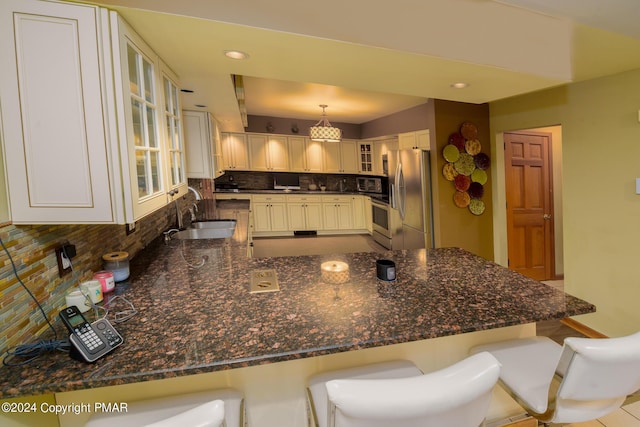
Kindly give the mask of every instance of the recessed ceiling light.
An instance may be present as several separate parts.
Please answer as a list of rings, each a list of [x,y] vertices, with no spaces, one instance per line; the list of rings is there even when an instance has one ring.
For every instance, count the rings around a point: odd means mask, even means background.
[[[450,86],[457,89],[461,89],[465,88],[469,86],[469,84],[464,82],[455,82],[457,83],[452,83]]]
[[[231,50],[226,50],[224,53],[228,58],[240,60],[246,59],[250,56],[246,53],[241,51]]]

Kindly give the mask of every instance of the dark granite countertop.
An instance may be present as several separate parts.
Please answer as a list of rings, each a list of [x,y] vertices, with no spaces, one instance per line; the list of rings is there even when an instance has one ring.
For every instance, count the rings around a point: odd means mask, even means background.
[[[139,310],[134,319],[115,325],[126,341],[110,355],[92,364],[77,362],[62,353],[48,353],[25,367],[0,367],[0,396],[4,398],[115,385],[187,375],[315,356],[565,317],[596,311],[593,305],[513,272],[496,264],[456,248],[421,250],[389,251],[381,257],[395,260],[398,280],[389,283],[376,280],[375,261],[382,255],[374,253],[247,259],[245,242],[229,239],[172,241],[166,246],[159,240],[131,260],[131,281],[116,288]],[[276,269],[281,291],[277,292],[249,294],[250,272],[262,269]],[[322,282],[320,264],[329,260],[344,261],[350,266],[350,281],[336,286]],[[191,269],[186,263],[197,264],[203,259],[204,266]]]
[[[287,190],[265,189],[260,190],[258,189],[238,189],[238,191],[234,191],[216,190],[216,194],[270,194],[293,195],[360,195],[363,193],[352,191],[333,191],[325,190],[327,191],[315,190]]]
[[[368,196],[374,199],[388,203],[389,201],[389,196],[381,193],[371,193],[351,191],[333,191],[325,190],[327,191],[315,190],[290,190],[290,191],[270,189],[266,190],[260,190],[240,189],[234,192],[231,191],[217,190],[215,194],[229,194],[233,195],[250,194],[248,195],[255,194],[259,195],[266,194],[295,195],[325,195],[334,196],[339,195],[350,196],[357,195]]]

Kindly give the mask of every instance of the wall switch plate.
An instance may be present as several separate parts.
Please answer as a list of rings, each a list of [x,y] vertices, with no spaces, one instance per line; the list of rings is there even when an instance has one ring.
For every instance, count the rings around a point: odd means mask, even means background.
[[[635,183],[635,193],[639,195],[640,195],[640,178],[636,178]]]

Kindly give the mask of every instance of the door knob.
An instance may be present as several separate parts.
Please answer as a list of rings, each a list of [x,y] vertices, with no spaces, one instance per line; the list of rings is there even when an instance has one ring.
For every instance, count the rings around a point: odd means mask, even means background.
[[[549,214],[544,214],[543,217],[544,220],[549,220],[551,219],[551,215]]]

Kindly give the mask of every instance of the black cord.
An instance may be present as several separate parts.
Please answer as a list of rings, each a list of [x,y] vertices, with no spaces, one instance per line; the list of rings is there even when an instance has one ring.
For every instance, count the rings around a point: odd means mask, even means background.
[[[16,266],[12,257],[1,238],[0,239],[0,244],[7,255],[12,267],[15,276],[20,284],[27,292],[36,303],[43,316],[54,335],[54,340],[42,340],[36,343],[30,344],[20,345],[8,350],[6,355],[3,359],[4,366],[16,366],[26,364],[32,361],[44,352],[56,350],[65,351],[69,351],[69,345],[68,340],[59,340],[55,329],[49,320],[41,305],[33,294],[22,281],[18,273]],[[25,359],[20,362],[12,362],[17,357]]]

